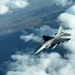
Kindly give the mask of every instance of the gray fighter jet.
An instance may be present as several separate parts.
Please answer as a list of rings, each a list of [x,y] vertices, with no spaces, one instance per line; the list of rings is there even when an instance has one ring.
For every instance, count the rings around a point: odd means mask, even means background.
[[[62,23],[59,28],[57,33],[56,33],[54,37],[43,35],[43,37],[42,37],[44,41],[43,43],[35,53],[36,54],[45,49],[50,48],[54,49],[55,47],[65,42],[68,42],[71,38],[70,37],[66,38],[65,36],[71,36],[71,34],[62,32]]]

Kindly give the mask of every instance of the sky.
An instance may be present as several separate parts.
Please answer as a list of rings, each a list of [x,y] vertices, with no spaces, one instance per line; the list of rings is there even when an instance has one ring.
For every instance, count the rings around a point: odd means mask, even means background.
[[[28,6],[29,2],[28,4],[27,0],[0,0],[0,14],[2,15],[13,11],[14,10],[15,10],[19,8],[23,8],[27,6]]]
[[[70,33],[71,35],[71,40],[67,43],[64,44],[60,47],[64,47],[65,50],[67,50],[67,54],[64,55],[64,58],[62,58],[62,56],[57,52],[52,52],[50,53],[46,52],[42,52],[37,55],[31,54],[34,50],[34,47],[33,49],[29,48],[29,51],[30,49],[31,53],[24,53],[20,51],[21,52],[17,52],[9,57],[14,61],[9,62],[8,69],[6,73],[6,75],[74,75],[75,73],[75,37],[74,39],[75,35],[75,8],[74,1],[72,0],[51,0],[53,1],[49,0],[52,2],[49,4],[57,4],[55,5],[60,7],[60,6],[64,7],[70,5],[70,7],[68,8],[63,12],[57,16],[56,21],[58,22],[62,22],[63,27],[65,28],[64,31],[65,32]],[[40,38],[43,34],[48,35],[53,35],[57,30],[56,28],[52,28],[48,25],[43,25],[38,28],[32,28],[32,31],[34,32],[29,33],[24,30],[25,35],[24,33],[22,36],[21,34],[19,38],[26,43],[29,42],[33,41],[39,43],[41,43],[41,38]],[[11,13],[18,9],[22,9],[25,8],[30,5],[29,0],[5,0],[5,2],[2,0],[0,0],[1,1],[0,4],[1,8],[0,6],[0,15],[10,14]],[[68,52],[70,51],[71,53]],[[65,59],[66,58],[68,59]]]
[[[24,8],[28,6],[29,5],[28,0],[0,0],[0,14],[2,15],[13,11],[14,10],[15,10],[19,8]],[[50,0],[51,3],[56,3],[54,4],[63,6],[71,4],[73,1],[71,0],[64,0],[58,1],[60,0],[54,0],[52,1]],[[47,2],[44,0],[41,1],[44,2],[42,1]],[[37,2],[37,1],[36,0],[36,2]]]

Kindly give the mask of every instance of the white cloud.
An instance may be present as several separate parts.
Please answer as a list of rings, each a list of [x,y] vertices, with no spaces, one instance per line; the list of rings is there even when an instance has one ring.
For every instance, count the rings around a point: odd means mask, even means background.
[[[39,75],[37,74],[42,75],[74,75],[75,73],[75,26],[74,28],[75,21],[74,23],[75,18],[74,11],[72,12],[69,10],[71,10],[75,7],[73,6],[74,7],[66,10],[68,11],[64,11],[66,12],[61,14],[60,15],[58,18],[59,21],[62,21],[64,27],[68,27],[71,29],[69,30],[65,30],[63,31],[71,33],[71,39],[68,43],[64,44],[64,47],[71,51],[71,54],[67,53],[67,55],[63,57],[67,57],[69,59],[65,59],[61,58],[61,56],[57,53],[53,53],[49,54],[45,53],[40,54],[40,57],[39,58],[34,56],[34,54],[31,58],[31,55],[25,55],[24,53],[23,57],[24,56],[23,58],[21,54],[20,57],[21,55],[21,59],[19,56],[15,55],[14,54],[15,58],[18,57],[20,58],[16,59],[16,62],[10,64],[13,65],[11,66],[15,65],[10,71],[8,71],[7,75],[14,75],[12,74],[16,75],[19,74],[19,75],[23,74],[22,75],[24,74],[29,75]],[[40,27],[42,28],[35,30],[38,31],[45,31],[45,28],[44,28]],[[44,32],[40,34],[46,33]],[[29,56],[26,58],[24,57]],[[17,64],[19,65],[16,66],[16,64]],[[49,28],[48,26],[47,30]],[[23,61],[25,60],[26,62]],[[70,13],[68,12],[70,11]],[[22,66],[23,64],[23,68]],[[48,32],[49,34],[49,31]],[[15,70],[17,71],[14,71]]]
[[[65,30],[71,34],[71,40],[68,42],[64,44],[64,47],[69,50],[73,52],[74,54],[75,52],[75,29],[71,29],[73,30]]]
[[[58,20],[62,21],[64,26],[67,27],[71,28],[75,28],[75,15],[70,14],[65,12],[66,13],[62,13],[58,18]]]
[[[26,7],[29,3],[26,2],[26,0],[16,0],[18,1],[14,1],[13,4],[14,5],[18,8],[22,8]]]
[[[28,4],[27,0],[0,0],[0,14],[2,15],[7,13],[14,9],[18,8],[22,8],[26,7],[29,3]]]
[[[65,48],[71,52],[71,53],[66,55],[66,57],[70,58],[69,59],[68,63],[69,61],[69,64],[60,70],[61,74],[62,75],[68,75],[66,74],[70,75],[74,75],[75,73],[75,5],[74,5],[72,6],[65,11],[65,12],[61,14],[58,18],[59,21],[62,21],[64,27],[67,27],[71,29],[69,30],[65,30],[70,33],[71,33],[71,39],[68,43],[64,44],[64,48]],[[63,73],[62,69],[63,70],[67,71],[65,72],[67,73]],[[67,72],[68,71],[70,72]]]
[[[69,5],[73,3],[73,0],[53,0],[53,2],[57,5],[59,5],[64,6]]]
[[[15,62],[11,62],[9,67],[10,69],[7,73],[7,75],[65,75],[63,74],[74,75],[75,73],[74,66],[69,62],[68,61],[68,60],[61,58],[61,56],[57,53],[53,53],[49,54],[45,53],[41,53],[39,57],[37,57],[33,55],[24,54],[20,54],[12,55],[12,59],[16,61]]]
[[[66,27],[66,26],[72,29],[74,29],[75,27],[75,5],[73,5],[73,6],[69,8],[63,13],[59,15],[58,20],[63,22],[64,23],[63,26]]]
[[[28,1],[27,3],[28,0],[0,0],[0,15],[6,14],[7,13],[13,11],[13,9],[22,8],[23,8],[29,5]],[[69,5],[73,3],[73,0],[54,0],[50,2],[57,5],[66,6],[64,5]]]
[[[9,8],[3,5],[0,5],[0,14],[4,14],[8,12],[9,10]]]
[[[67,8],[66,13],[68,13],[74,15],[75,15],[75,5],[73,5],[68,9]]]
[[[30,41],[31,40],[35,41],[36,42],[41,42],[41,38],[37,37],[39,36],[34,35],[34,33],[32,33],[28,35],[21,35],[20,38],[26,42]]]
[[[75,73],[75,30],[74,23],[75,25],[74,19],[75,21],[74,9],[74,5],[72,9],[72,7],[66,10],[64,13],[60,14],[60,16],[58,18],[59,21],[62,21],[64,27],[68,27],[71,29],[69,30],[65,30],[63,31],[71,33],[71,39],[68,43],[64,44],[64,48],[68,48],[66,49],[71,51],[70,55],[68,52],[66,56],[63,56],[68,58],[69,59],[64,59],[60,57],[62,56],[57,53],[49,53],[51,54],[43,53],[39,54],[39,57],[35,56],[37,55],[22,54],[18,54],[12,55],[12,59],[16,61],[12,62],[11,61],[9,68],[10,68],[8,72],[7,71],[7,75],[74,75]],[[31,37],[36,35],[33,34],[29,34],[31,35],[27,35],[29,39],[27,39],[25,35],[24,35],[27,40],[33,39],[33,37]],[[39,30],[42,31],[46,31],[45,28],[44,28],[40,27],[42,28],[35,30],[38,32]],[[43,34],[44,33],[46,32],[42,32],[41,34],[37,33],[39,35]],[[47,27],[46,27],[47,29],[49,28]],[[49,30],[48,32],[50,33]],[[22,36],[21,38],[23,39]]]
[[[72,30],[67,30],[67,32],[71,33],[71,40],[63,46],[69,50],[73,51],[75,54],[75,14],[74,16],[75,10],[74,12],[75,5],[74,5],[68,9],[57,18],[59,19],[57,20],[62,21],[64,27],[67,27],[71,29]]]
[[[48,25],[44,25],[39,28],[36,28],[35,31],[36,32],[38,36],[49,35],[54,35],[52,34],[56,33],[57,29],[53,29],[49,26]]]
[[[68,63],[67,65],[59,70],[59,74],[62,75],[74,75],[75,73],[75,71],[72,65],[73,64]],[[65,71],[65,72],[64,73],[64,71]]]
[[[50,26],[44,25],[43,26],[39,28],[33,29],[35,33],[36,34],[32,33],[27,35],[21,35],[20,38],[26,42],[30,41],[31,40],[35,41],[36,42],[42,42],[42,38],[40,38],[44,35],[53,36],[54,33],[56,33],[57,29],[52,29]]]

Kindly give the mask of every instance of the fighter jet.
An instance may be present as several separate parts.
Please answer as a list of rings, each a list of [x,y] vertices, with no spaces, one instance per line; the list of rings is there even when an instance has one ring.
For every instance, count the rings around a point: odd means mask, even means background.
[[[68,33],[64,33],[62,30],[62,23],[59,28],[57,34],[56,32],[54,37],[50,36],[43,35],[43,37],[42,37],[44,41],[37,51],[34,53],[36,54],[43,50],[49,48],[53,48],[51,49],[57,48],[55,47],[65,42],[68,42],[71,38],[70,37],[66,38],[65,36],[70,36],[72,35]]]

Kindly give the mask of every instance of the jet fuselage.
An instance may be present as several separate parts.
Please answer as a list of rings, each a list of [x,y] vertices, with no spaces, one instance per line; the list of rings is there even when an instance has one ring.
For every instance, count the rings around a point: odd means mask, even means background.
[[[63,33],[59,35],[54,37],[54,38],[51,39],[42,44],[43,49],[45,46],[46,49],[50,47],[55,41],[60,39],[62,37]]]
[[[54,49],[56,46],[61,44],[61,43],[69,41],[71,38],[64,38],[61,36],[71,36],[71,34],[66,33],[62,32],[62,25],[60,25],[60,26],[57,33],[56,33],[54,37],[52,36],[53,37],[43,35],[44,42],[35,53],[36,54],[40,52],[41,51],[46,48],[46,49],[50,47],[50,48]]]

